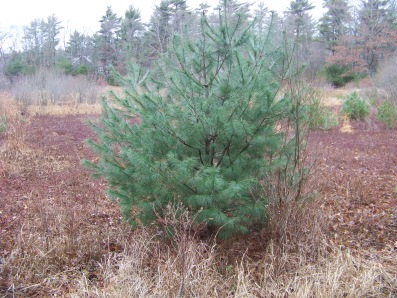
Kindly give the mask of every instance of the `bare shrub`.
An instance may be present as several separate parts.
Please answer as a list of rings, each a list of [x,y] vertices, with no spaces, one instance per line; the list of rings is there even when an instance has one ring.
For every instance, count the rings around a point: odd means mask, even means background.
[[[99,89],[95,82],[91,81],[85,76],[68,76],[60,73],[54,72],[50,72],[46,79],[45,90],[50,94],[51,98],[51,103],[62,103],[72,100],[76,103],[95,103],[98,98]]]
[[[11,91],[17,101],[27,106],[33,104],[40,105],[74,103],[87,103],[91,104],[97,102],[101,89],[94,81],[90,80],[85,76],[69,76],[54,70],[39,70],[34,75],[21,77],[13,83]]]
[[[11,89],[11,93],[17,102],[23,105],[27,106],[32,104],[37,92],[38,92],[39,88],[33,84],[33,82],[30,77],[22,77],[15,81]]]
[[[5,91],[9,90],[10,86],[10,83],[6,76],[0,74],[0,91]]]
[[[324,51],[325,53],[325,44],[321,42],[316,41],[312,41],[309,50],[310,60],[309,58],[307,63],[308,63],[306,67],[305,73],[309,80],[315,80],[318,76],[319,73],[321,69],[325,64]]]
[[[282,205],[274,204],[269,207],[269,227],[267,228],[271,241],[275,244],[274,247],[280,255],[294,253],[306,258],[309,261],[315,261],[319,255],[319,251],[323,246],[323,242],[326,238],[325,232],[328,225],[327,219],[321,212],[321,204],[313,198],[309,198],[305,200],[296,202],[292,201]],[[280,263],[280,268],[289,265]]]
[[[396,56],[389,59],[380,65],[378,72],[375,78],[375,82],[378,87],[383,89],[387,92],[390,99],[397,102],[397,56]]]

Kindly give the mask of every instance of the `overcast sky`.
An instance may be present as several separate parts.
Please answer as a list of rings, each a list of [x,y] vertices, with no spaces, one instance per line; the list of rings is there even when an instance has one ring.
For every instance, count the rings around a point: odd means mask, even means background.
[[[62,26],[70,30],[77,30],[84,33],[93,33],[99,30],[99,20],[105,14],[107,6],[111,6],[114,12],[116,12],[119,16],[123,16],[130,4],[140,10],[144,21],[148,21],[155,6],[159,4],[161,0],[92,0],[94,1],[81,0],[0,0],[0,32],[7,31],[11,25],[22,26],[28,25],[33,20],[39,18],[46,18],[53,14],[62,22]],[[281,12],[289,6],[290,0],[262,0],[269,9]],[[312,14],[317,18],[323,13],[322,0],[313,0],[311,1],[316,7]],[[205,2],[210,3],[218,3],[217,0],[210,1],[200,0],[187,0],[187,3],[190,8],[197,8],[199,3]],[[248,0],[251,3],[256,3],[261,1]]]

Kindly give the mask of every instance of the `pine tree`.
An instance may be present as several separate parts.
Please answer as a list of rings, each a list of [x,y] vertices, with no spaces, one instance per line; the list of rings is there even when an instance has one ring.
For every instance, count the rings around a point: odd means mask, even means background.
[[[307,12],[314,9],[314,6],[306,0],[296,0],[290,2],[290,6],[288,9],[287,14],[290,16],[288,21],[291,25],[294,35],[298,40],[304,36],[308,34],[306,28],[312,21],[309,16]]]
[[[257,38],[253,23],[247,23],[244,14],[234,15],[232,23],[227,16],[232,14],[224,0],[220,9],[218,25],[209,25],[204,12],[201,21],[201,35],[197,41],[189,41],[176,35],[172,38],[168,53],[159,65],[160,69],[155,78],[136,67],[132,67],[128,78],[124,80],[127,95],[123,98],[114,95],[114,103],[103,102],[103,118],[101,124],[94,127],[98,137],[98,142],[90,141],[92,148],[101,156],[97,163],[86,163],[97,177],[105,177],[109,186],[108,194],[120,204],[124,216],[132,225],[149,224],[163,217],[166,206],[182,204],[197,222],[205,222],[210,230],[219,230],[219,236],[226,237],[239,233],[246,233],[265,222],[267,206],[272,199],[271,194],[263,187],[270,174],[277,172],[280,177],[286,177],[289,163],[296,156],[300,142],[294,133],[286,133],[285,126],[296,118],[297,112],[290,98],[280,94],[280,80],[288,70],[280,65],[289,65],[284,61],[285,55],[281,49],[268,48],[269,37]],[[132,120],[139,116],[139,124]]]
[[[263,2],[259,2],[258,6],[257,7],[254,11],[254,14],[257,19],[256,24],[256,25],[257,34],[260,36],[266,31],[265,26],[266,28],[266,15],[267,15],[269,10],[268,9]]]
[[[123,18],[121,26],[122,46],[123,44],[122,54],[124,57],[124,63],[128,64],[132,57],[133,58],[141,62],[143,49],[142,48],[142,39],[144,31],[144,26],[141,20],[141,15],[140,11],[132,6],[129,6],[128,10],[125,13],[124,20]]]
[[[347,34],[347,23],[351,17],[349,12],[349,8],[347,0],[325,0],[323,7],[327,9],[326,14],[325,12],[321,19],[320,18],[319,31],[321,35],[327,44],[328,49],[334,54],[334,50],[333,48],[336,44],[339,37]]]
[[[48,67],[55,65],[56,48],[59,43],[59,39],[57,37],[63,27],[60,26],[61,22],[53,15],[47,18],[47,22],[42,23],[44,27],[45,41],[43,47],[44,61],[44,65]]]
[[[176,33],[182,35],[184,34],[190,38],[195,37],[195,32],[192,32],[188,26],[190,22],[194,22],[195,20],[188,8],[185,0],[162,0],[159,6],[156,6],[150,19],[144,40],[146,48],[145,56],[149,57],[149,61],[145,64],[149,65],[161,55],[165,53],[169,45],[172,35]]]
[[[113,12],[112,8],[108,5],[105,15],[101,18],[100,23],[100,29],[96,36],[96,46],[98,49],[99,59],[103,68],[106,77],[108,78],[109,66],[117,66],[120,56],[120,46],[121,24],[121,18],[118,17],[116,13]]]
[[[77,66],[82,65],[91,64],[92,62],[91,52],[93,47],[93,42],[90,37],[75,30],[70,36],[69,40],[67,44],[66,51],[72,64]]]
[[[295,55],[296,56],[295,63],[299,65],[307,64],[310,59],[311,54],[310,52],[311,42],[313,38],[315,30],[315,23],[313,19],[309,13],[315,7],[307,0],[295,0],[290,2],[290,5],[286,14],[286,28],[287,36],[295,42],[295,48],[296,46]]]
[[[31,21],[29,26],[24,27],[23,45],[26,58],[28,64],[36,67],[42,65],[43,61],[43,49],[42,51],[44,41],[43,40],[42,27],[42,23],[45,21],[41,19],[36,19]]]
[[[55,63],[56,46],[58,45],[59,41],[57,36],[62,28],[60,25],[61,22],[53,15],[48,17],[46,22],[44,19],[36,19],[31,22],[30,25],[24,28],[24,49],[26,53],[27,57],[27,63],[34,66],[44,66],[49,67],[54,65]]]
[[[394,1],[386,0],[363,0],[361,9],[359,13],[360,15],[360,23],[359,32],[362,37],[361,42],[363,50],[362,55],[363,59],[366,63],[368,74],[372,75],[377,69],[378,65],[382,58],[395,51],[397,43],[397,33],[395,28],[393,28],[396,24],[396,19],[393,4]]]
[[[329,57],[328,63],[337,65],[349,69],[351,73],[366,73],[371,76],[375,73],[380,62],[384,59],[394,54],[397,44],[397,32],[395,19],[394,8],[392,1],[366,0],[361,3],[360,8],[355,16],[355,26],[350,30],[350,34],[339,37],[335,47],[333,48],[334,52],[333,56]]]

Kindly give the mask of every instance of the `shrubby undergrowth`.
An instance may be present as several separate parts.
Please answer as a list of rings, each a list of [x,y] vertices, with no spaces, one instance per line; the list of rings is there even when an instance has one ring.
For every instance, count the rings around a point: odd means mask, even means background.
[[[72,101],[76,103],[94,103],[98,100],[99,94],[98,86],[96,82],[91,80],[86,76],[74,76],[66,75],[56,70],[46,70],[42,69],[31,75],[15,78],[12,84],[10,91],[18,102],[24,105],[37,104],[41,105],[54,104],[60,104]]]
[[[333,128],[338,125],[338,118],[337,114],[333,112],[322,106],[320,100],[316,98],[309,103],[308,108],[308,113],[307,117],[308,121],[308,125],[310,129],[319,129],[328,130]]]
[[[4,113],[2,105],[0,103],[0,136],[5,133],[7,126],[7,121],[5,113]]]
[[[341,114],[343,115],[347,115],[350,119],[359,120],[364,120],[369,114],[369,108],[365,100],[359,96],[357,92],[355,91],[347,96],[344,101],[342,107]]]
[[[385,100],[378,108],[377,115],[377,119],[383,123],[386,127],[387,128],[393,128],[397,126],[397,107],[396,103],[390,100]]]
[[[381,64],[375,77],[375,80],[377,87],[381,88],[387,92],[389,99],[394,100],[392,101],[397,101],[397,55],[385,61]]]
[[[346,66],[341,66],[336,64],[332,64],[324,67],[324,72],[327,79],[332,85],[338,88],[343,86],[357,78],[356,74],[349,73],[349,68]]]

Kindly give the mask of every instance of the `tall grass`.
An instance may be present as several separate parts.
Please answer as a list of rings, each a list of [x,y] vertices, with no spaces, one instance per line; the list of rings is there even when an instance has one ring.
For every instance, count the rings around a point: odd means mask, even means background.
[[[21,112],[19,107],[17,103],[13,100],[12,95],[6,92],[2,92],[4,93],[0,93],[0,118],[2,130],[0,136],[4,138],[4,146],[2,146],[1,151],[4,159],[4,154],[11,154],[20,150],[25,146],[23,141],[25,133],[24,127],[27,122],[25,118],[21,116]]]
[[[164,245],[164,241],[151,237],[147,231],[141,230],[123,253],[109,256],[103,263],[101,274],[104,279],[100,287],[83,274],[76,284],[72,297],[394,297],[397,293],[397,285],[394,271],[396,262],[391,255],[381,263],[377,258],[368,259],[361,255],[331,247],[324,242],[316,244],[315,250],[308,254],[307,248],[295,249],[295,244],[304,246],[311,243],[306,239],[292,245],[278,239],[271,239],[254,253],[249,252],[249,245],[259,245],[259,243],[241,239],[247,246],[236,253],[231,246],[224,243],[211,243],[188,237],[184,233],[178,234],[173,245]],[[284,233],[297,232],[290,230],[292,224]],[[236,255],[231,259],[231,253],[225,249],[229,249]],[[302,224],[296,217],[296,224]]]
[[[104,220],[94,221],[103,213],[93,201],[62,203],[33,193],[16,204],[24,204],[27,212],[15,228],[13,242],[1,265],[1,278],[7,282],[1,293],[18,297],[38,296],[43,297],[67,295],[71,297],[363,297],[394,297],[397,293],[395,270],[397,263],[393,256],[377,256],[372,253],[371,258],[333,247],[327,244],[320,220],[325,217],[317,206],[290,206],[288,211],[283,215],[275,208],[268,231],[248,237],[241,237],[232,241],[216,242],[200,238],[198,234],[190,230],[191,223],[182,221],[173,238],[168,238],[160,231],[156,234],[152,227],[132,231],[125,224],[118,222],[117,212]],[[288,224],[277,222],[283,218]]]

